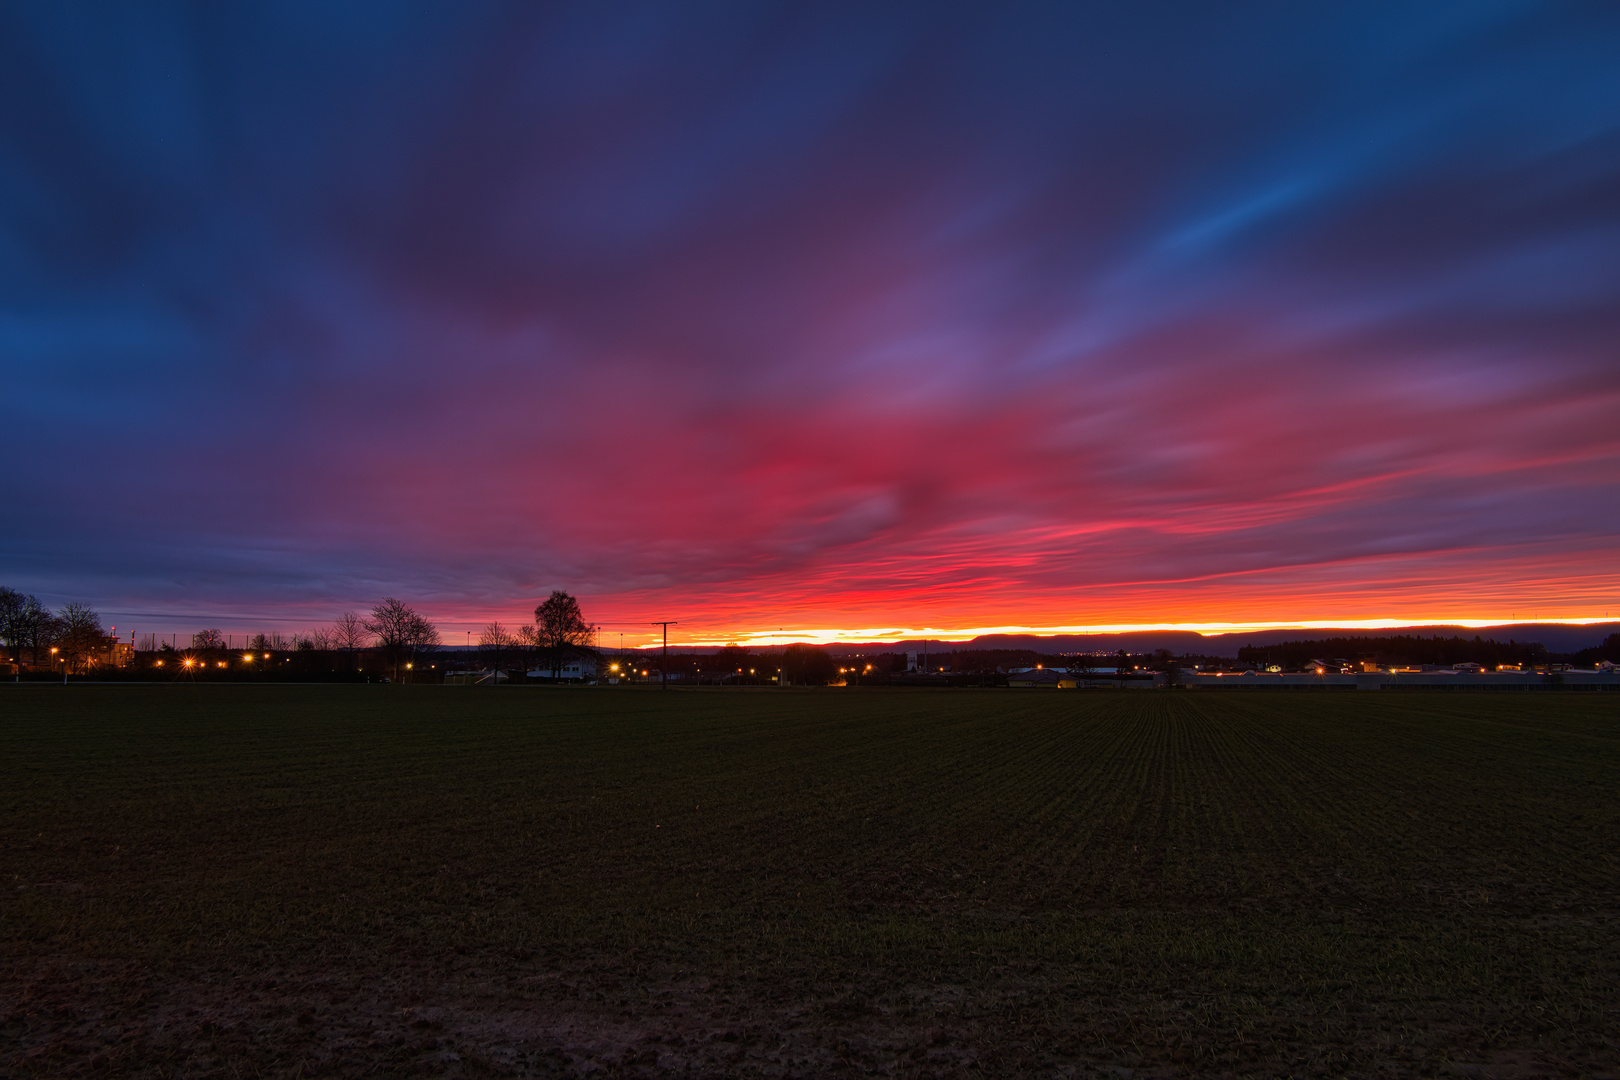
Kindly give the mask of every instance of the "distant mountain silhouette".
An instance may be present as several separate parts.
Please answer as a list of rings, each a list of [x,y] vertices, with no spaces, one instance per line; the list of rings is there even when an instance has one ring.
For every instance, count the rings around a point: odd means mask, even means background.
[[[1188,653],[1235,658],[1239,649],[1248,645],[1262,646],[1291,641],[1347,637],[1403,635],[1479,637],[1501,641],[1538,642],[1554,653],[1569,653],[1601,644],[1607,636],[1620,631],[1620,621],[1582,626],[1540,623],[1506,624],[1484,628],[1437,625],[1383,629],[1344,628],[1280,629],[1207,636],[1185,631],[1159,631],[1106,635],[984,635],[963,643],[927,639],[928,651],[944,653],[957,649],[1027,649],[1042,653],[1115,652],[1148,653],[1162,648],[1178,655]],[[924,645],[923,639],[910,639],[880,645],[834,645],[835,653],[917,651]]]

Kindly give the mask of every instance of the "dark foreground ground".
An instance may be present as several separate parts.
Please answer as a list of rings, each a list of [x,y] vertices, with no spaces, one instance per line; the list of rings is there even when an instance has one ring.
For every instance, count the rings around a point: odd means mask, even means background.
[[[1602,1075],[1620,1070],[1620,699],[1603,696],[1468,696],[958,691],[685,692],[439,687],[0,687],[0,1076],[764,1075],[769,1076]]]

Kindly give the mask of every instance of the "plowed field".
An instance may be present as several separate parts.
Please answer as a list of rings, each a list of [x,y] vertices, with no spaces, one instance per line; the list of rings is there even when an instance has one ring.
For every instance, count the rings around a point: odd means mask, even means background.
[[[850,690],[733,692],[523,688],[81,685],[0,690],[0,1076],[723,1075],[1397,1075],[1558,1076],[1613,1072],[1620,1059],[1620,696]]]

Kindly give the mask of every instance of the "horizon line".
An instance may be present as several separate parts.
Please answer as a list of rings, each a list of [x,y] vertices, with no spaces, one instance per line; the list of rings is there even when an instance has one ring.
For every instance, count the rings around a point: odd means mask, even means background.
[[[778,646],[797,643],[819,645],[883,645],[908,640],[935,640],[948,643],[963,643],[979,637],[999,635],[1043,637],[1070,636],[1115,636],[1129,634],[1180,632],[1214,639],[1236,634],[1281,630],[1392,630],[1439,627],[1479,630],[1531,625],[1576,627],[1620,622],[1620,618],[1605,616],[1534,618],[1405,618],[1173,622],[1169,621],[1084,624],[983,626],[952,629],[936,626],[839,628],[831,627],[710,632],[695,624],[680,641],[671,640],[670,645],[713,647],[728,645]],[[177,620],[186,616],[122,610],[108,613],[120,620]],[[297,616],[269,615],[253,617],[256,623],[309,623]],[[453,616],[442,621],[458,627],[446,634],[462,633],[473,628]],[[615,624],[607,623],[597,627],[602,636],[621,632]],[[636,650],[662,647],[655,636],[649,643],[624,646]],[[243,617],[214,615],[211,619],[228,623],[243,623]],[[639,623],[624,633],[644,634]],[[156,636],[169,636],[169,632],[145,631]],[[209,615],[192,620],[210,622]],[[138,622],[130,633],[141,633]]]
[[[854,629],[821,628],[792,632],[782,630],[741,632],[725,636],[697,635],[679,643],[683,645],[754,645],[767,646],[793,644],[891,644],[910,639],[959,643],[991,635],[1050,637],[1061,636],[1114,636],[1133,633],[1188,632],[1211,638],[1270,630],[1367,630],[1410,629],[1430,627],[1452,627],[1476,629],[1530,625],[1586,626],[1620,621],[1610,616],[1596,617],[1521,619],[1393,619],[1154,623],[1087,624],[1047,626],[1001,626],[958,629],[881,627]],[[635,648],[658,648],[657,644]]]

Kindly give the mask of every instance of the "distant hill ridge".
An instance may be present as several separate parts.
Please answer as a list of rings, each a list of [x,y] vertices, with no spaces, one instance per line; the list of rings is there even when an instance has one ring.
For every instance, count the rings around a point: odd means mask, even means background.
[[[1076,635],[988,634],[965,641],[912,638],[893,641],[835,643],[826,647],[833,656],[920,651],[935,653],[977,650],[1028,651],[1047,654],[1080,652],[1112,653],[1122,649],[1137,656],[1165,648],[1176,655],[1190,654],[1237,659],[1240,649],[1308,642],[1359,641],[1368,643],[1393,637],[1460,638],[1520,644],[1540,644],[1553,654],[1569,654],[1601,645],[1610,636],[1620,632],[1620,620],[1583,626],[1551,623],[1505,624],[1482,628],[1440,624],[1379,629],[1343,628],[1287,628],[1206,636],[1186,631],[1151,631],[1123,634]],[[671,655],[715,653],[717,645],[670,644]],[[755,654],[780,651],[783,646],[759,646],[738,642]]]
[[[1582,626],[1552,623],[1507,624],[1483,628],[1441,625],[1379,629],[1342,628],[1280,629],[1207,636],[1185,631],[1159,631],[1104,635],[984,635],[965,642],[926,641],[929,652],[981,649],[1015,650],[1026,649],[1044,653],[1075,652],[1115,652],[1122,649],[1135,654],[1148,653],[1163,648],[1179,655],[1188,653],[1233,658],[1246,646],[1276,646],[1293,642],[1402,637],[1480,638],[1502,643],[1541,644],[1551,653],[1566,654],[1598,646],[1611,635],[1620,632],[1620,621]],[[916,651],[926,644],[921,638],[881,644],[832,646],[836,654],[882,651]]]

